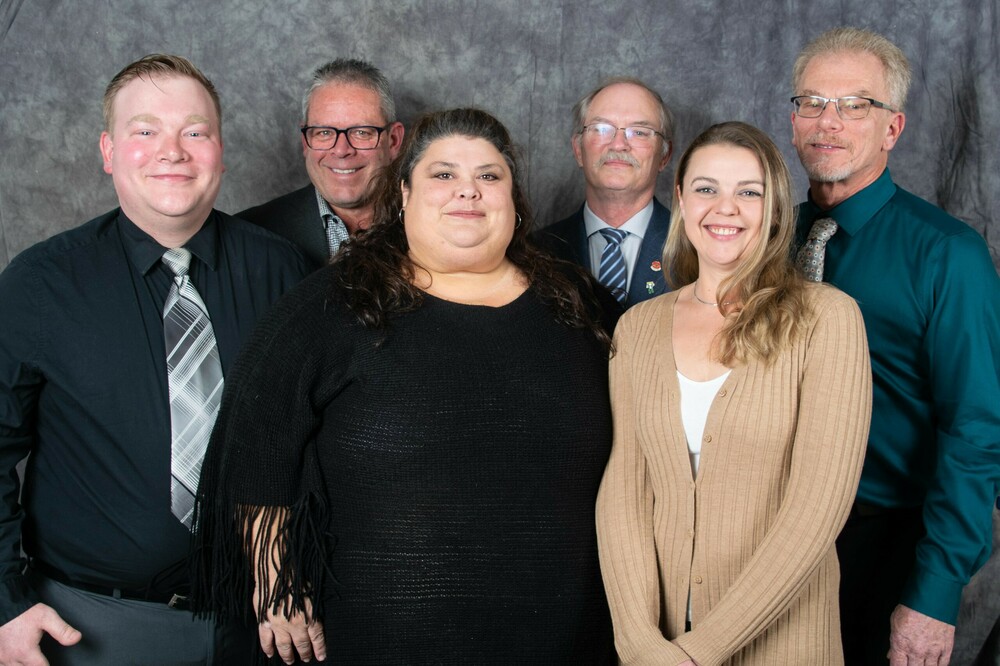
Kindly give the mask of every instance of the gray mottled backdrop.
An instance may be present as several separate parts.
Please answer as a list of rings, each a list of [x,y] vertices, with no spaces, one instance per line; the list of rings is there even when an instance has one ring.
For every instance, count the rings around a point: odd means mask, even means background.
[[[797,51],[811,36],[845,23],[878,30],[897,42],[912,60],[915,73],[903,136],[890,161],[895,180],[974,226],[988,241],[996,264],[1000,267],[1000,225],[993,214],[1000,198],[1000,85],[997,0],[840,0],[831,3],[788,0],[634,0],[627,2],[580,0],[388,0],[305,0],[283,3],[242,0],[136,2],[132,0],[0,0],[0,268],[27,246],[115,206],[110,178],[102,172],[97,140],[101,128],[100,97],[107,82],[123,65],[148,52],[165,51],[188,56],[215,81],[222,94],[227,173],[218,207],[231,213],[305,184],[297,131],[299,96],[313,67],[340,55],[359,57],[379,65],[393,82],[404,122],[427,109],[472,104],[497,113],[525,149],[528,188],[540,225],[569,214],[581,201],[583,186],[569,148],[569,110],[576,99],[605,75],[636,74],[661,91],[677,115],[679,149],[711,122],[738,118],[758,125],[774,136],[790,161],[801,194],[806,186],[790,144],[789,68]],[[660,180],[659,197],[669,202],[672,172],[669,166]],[[996,602],[973,619],[984,627],[997,619]]]

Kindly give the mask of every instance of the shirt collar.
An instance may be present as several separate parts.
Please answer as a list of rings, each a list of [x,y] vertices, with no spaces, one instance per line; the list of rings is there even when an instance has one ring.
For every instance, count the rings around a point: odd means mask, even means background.
[[[832,217],[843,231],[852,236],[856,235],[894,195],[897,189],[891,178],[889,170],[887,167],[875,181],[828,211],[823,211],[813,200],[810,191],[808,199],[803,205],[802,219],[812,222],[820,217]]]
[[[652,216],[654,206],[652,198],[647,205],[630,218],[618,228],[623,230],[642,239],[647,229]],[[588,238],[603,229],[612,226],[601,220],[590,208],[585,202],[583,213],[585,228]]]
[[[123,212],[119,212],[118,223],[125,248],[134,266],[144,275],[161,259],[166,249],[128,218]],[[197,233],[185,243],[184,247],[213,271],[217,270],[218,258],[217,212],[213,210]]]
[[[342,219],[331,209],[329,205],[316,188],[314,187],[320,215],[324,223],[324,229],[332,222],[338,222],[343,224]]]

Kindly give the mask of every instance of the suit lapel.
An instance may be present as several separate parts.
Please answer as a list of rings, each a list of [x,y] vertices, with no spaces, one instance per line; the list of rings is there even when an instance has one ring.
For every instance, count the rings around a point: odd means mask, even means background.
[[[668,210],[654,198],[654,209],[638,255],[631,280],[627,305],[631,305],[666,292],[666,286],[661,261],[669,224],[670,215]]]
[[[573,218],[573,222],[570,228],[570,233],[566,240],[571,249],[576,255],[575,263],[577,263],[596,275],[597,266],[592,268],[590,258],[590,249],[589,242],[583,217],[583,207],[581,206],[575,214]]]
[[[302,240],[299,241],[312,260],[321,259],[320,265],[325,265],[329,252],[326,234],[316,198],[316,191],[314,186],[310,185],[300,190],[301,195],[296,197],[294,213],[288,221],[295,226],[295,237]]]

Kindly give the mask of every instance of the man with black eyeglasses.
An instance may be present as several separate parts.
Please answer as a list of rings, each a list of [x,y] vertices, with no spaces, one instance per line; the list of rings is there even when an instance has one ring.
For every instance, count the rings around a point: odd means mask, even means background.
[[[263,204],[240,212],[237,216],[264,227],[289,239],[298,246],[315,269],[325,265],[336,253],[343,241],[370,224],[372,216],[372,189],[377,173],[395,158],[399,151],[404,133],[403,125],[396,121],[395,104],[386,78],[377,68],[361,60],[339,59],[323,65],[314,72],[311,84],[304,96],[301,127],[303,155],[311,184]]]
[[[886,162],[906,124],[903,109],[910,80],[910,66],[901,50],[881,35],[853,28],[839,28],[820,35],[801,52],[794,65],[791,118],[794,144],[810,181],[809,199],[800,206],[798,263],[808,278],[832,284],[857,299],[865,320],[874,374],[872,418],[867,452],[856,501],[837,544],[841,567],[841,630],[846,664],[914,664],[946,665],[950,660],[962,588],[990,556],[992,510],[1000,476],[1000,282],[983,238],[969,226],[893,184]]]
[[[660,95],[640,80],[628,77],[617,77],[606,81],[579,101],[574,108],[574,130],[570,145],[586,180],[586,199],[584,205],[573,215],[540,231],[536,240],[557,256],[585,267],[626,307],[660,294],[666,290],[661,258],[671,213],[654,196],[658,176],[671,158],[673,126],[671,114]]]

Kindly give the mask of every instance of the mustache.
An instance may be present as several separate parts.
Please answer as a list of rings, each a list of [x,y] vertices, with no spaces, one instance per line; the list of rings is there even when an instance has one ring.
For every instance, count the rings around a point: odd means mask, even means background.
[[[600,167],[609,161],[619,161],[628,163],[631,166],[638,168],[640,165],[638,159],[631,154],[626,152],[610,151],[600,157],[596,166]]]
[[[822,134],[815,134],[807,137],[806,143],[811,144],[819,144],[828,145],[840,148],[848,148],[849,144],[837,138],[830,137]]]

